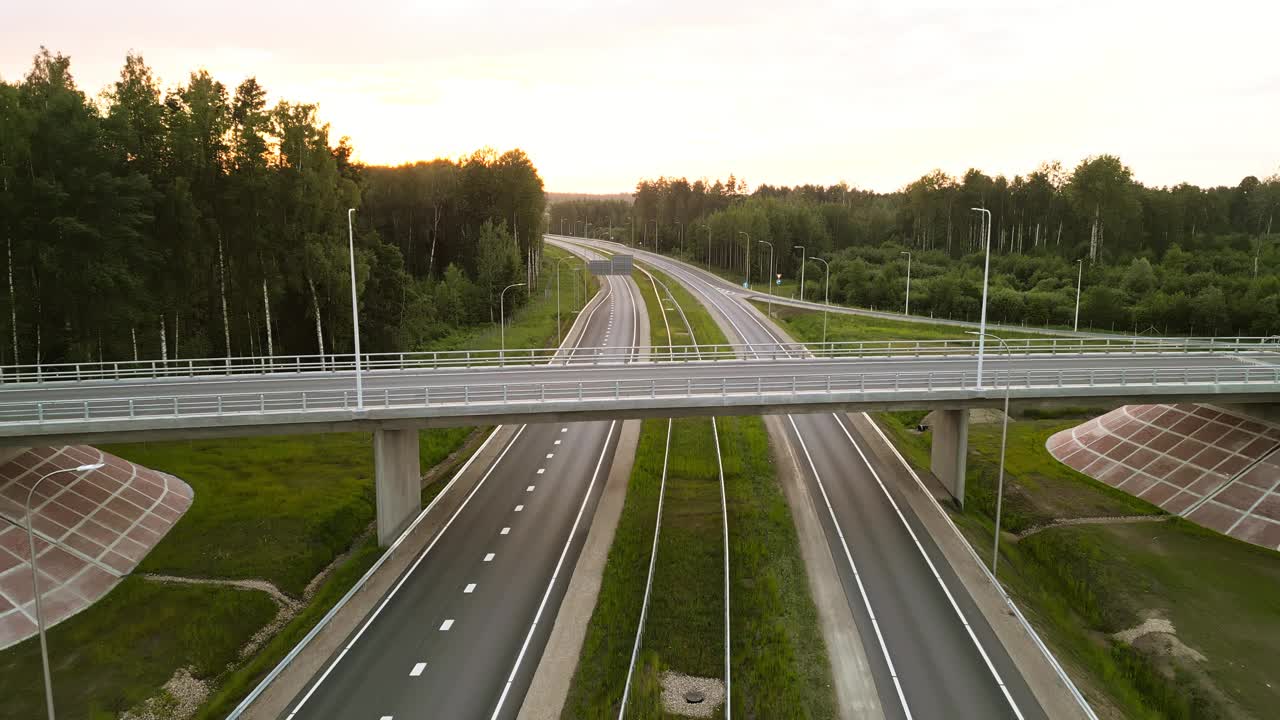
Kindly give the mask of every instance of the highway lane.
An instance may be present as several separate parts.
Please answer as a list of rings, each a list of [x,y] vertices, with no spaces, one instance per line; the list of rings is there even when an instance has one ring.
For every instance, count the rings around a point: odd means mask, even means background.
[[[891,484],[882,481],[892,469],[882,467],[874,455],[861,449],[873,440],[859,436],[847,419],[831,414],[791,415],[788,423],[817,508],[829,508],[822,521],[871,665],[881,703],[888,717],[941,718],[1042,718],[1047,717],[923,527],[911,515]],[[742,342],[763,343],[778,340],[752,307],[717,290],[705,277],[659,255],[636,254],[688,287]]]
[[[614,453],[619,422],[603,421],[589,423],[525,425],[506,445],[459,510],[388,595],[320,675],[291,704],[287,718],[515,718],[533,674],[581,547]],[[586,322],[582,343],[634,346],[638,313],[644,309],[629,278],[606,278],[608,296]]]

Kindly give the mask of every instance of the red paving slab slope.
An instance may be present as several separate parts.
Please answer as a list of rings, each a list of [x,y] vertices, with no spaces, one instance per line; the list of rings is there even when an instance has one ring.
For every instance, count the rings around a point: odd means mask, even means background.
[[[1046,442],[1049,453],[1072,468],[1214,530],[1265,547],[1280,550],[1280,428],[1201,405],[1126,405],[1074,428],[1056,433]]]
[[[189,486],[175,477],[140,466],[85,445],[29,449],[0,466],[0,648],[5,648],[35,633],[34,593],[26,532],[25,502],[36,479],[58,469],[102,462],[106,466],[86,474],[62,473],[42,482],[32,500],[38,569],[41,577],[42,603],[47,625],[58,623],[99,599],[136,566],[190,506],[194,494]]]

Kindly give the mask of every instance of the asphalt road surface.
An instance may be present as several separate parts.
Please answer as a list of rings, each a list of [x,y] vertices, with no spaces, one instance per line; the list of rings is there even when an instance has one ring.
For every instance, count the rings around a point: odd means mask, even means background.
[[[896,469],[884,467],[866,447],[880,439],[861,436],[846,416],[828,413],[790,416],[788,426],[817,508],[831,508],[823,517],[826,534],[873,671],[884,712],[888,718],[1043,718],[1047,717],[934,543],[886,478]],[[733,342],[765,343],[779,340],[763,322],[760,313],[737,297],[720,292],[707,275],[660,256],[640,251],[635,255],[681,282],[738,336]]]
[[[515,718],[531,680],[585,537],[613,456],[620,422],[524,425],[487,470],[475,491],[361,629],[351,649],[328,662],[325,669],[289,707],[288,718],[386,719],[429,718]],[[611,277],[606,280],[607,299],[587,322],[582,344],[634,346],[637,313],[645,312],[630,278]]]

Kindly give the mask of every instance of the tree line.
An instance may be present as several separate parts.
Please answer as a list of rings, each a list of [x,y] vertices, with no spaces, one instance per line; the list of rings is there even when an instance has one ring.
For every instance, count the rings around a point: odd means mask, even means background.
[[[801,252],[831,260],[831,300],[860,306],[901,311],[905,307],[907,252],[911,255],[911,312],[976,320],[981,298],[984,237],[990,229],[992,259],[988,315],[1003,322],[1071,326],[1074,321],[1077,274],[1082,275],[1080,327],[1130,332],[1269,335],[1280,333],[1280,233],[1280,175],[1244,178],[1237,186],[1202,188],[1185,183],[1169,187],[1146,187],[1116,156],[1104,155],[1085,159],[1069,172],[1059,163],[1045,163],[1023,177],[991,177],[973,168],[958,178],[934,170],[896,192],[878,193],[844,185],[760,186],[748,195],[744,188],[709,196],[688,191],[708,184],[663,178],[638,183],[629,225],[648,229],[635,240],[744,278],[749,254],[753,282],[763,282],[769,273],[767,241],[774,246],[776,271],[788,278],[798,277]],[[821,298],[823,269],[812,263],[807,272],[806,298]],[[595,217],[589,200],[570,208],[552,205],[552,217],[572,211],[579,217]],[[974,207],[990,210],[989,221]]]
[[[128,55],[118,81],[92,99],[73,80],[70,57],[41,48],[25,78],[0,84],[0,224],[6,261],[0,363],[208,357],[350,351],[352,335],[347,210],[353,208],[362,344],[371,351],[414,349],[460,325],[489,320],[494,285],[523,277],[540,250],[544,216],[543,182],[524,152],[481,150],[467,158],[371,169],[352,161],[353,148],[345,137],[333,143],[315,105],[282,100],[268,107],[265,89],[252,77],[231,90],[202,69],[165,91],[140,55]]]

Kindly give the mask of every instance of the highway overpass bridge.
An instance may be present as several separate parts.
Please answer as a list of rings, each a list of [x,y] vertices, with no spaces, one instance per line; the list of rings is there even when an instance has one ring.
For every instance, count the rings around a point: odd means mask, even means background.
[[[700,415],[755,415],[928,408],[944,410],[934,428],[933,470],[962,501],[967,408],[999,405],[1007,389],[1013,404],[1113,404],[1162,401],[1249,404],[1280,402],[1280,351],[1265,338],[1162,339],[1069,337],[1013,341],[1005,353],[986,353],[980,382],[975,344],[969,340],[655,347],[605,347],[376,355],[361,360],[363,393],[355,390],[353,357],[330,355],[0,368],[0,445],[18,446],[344,431],[374,431],[380,522],[387,540],[417,511],[405,477],[416,474],[417,430],[424,427]],[[395,487],[403,502],[385,501]]]

